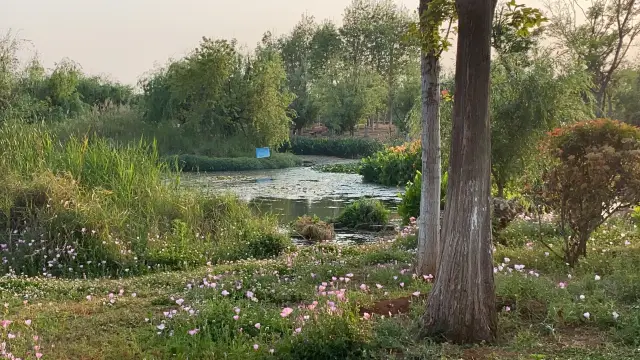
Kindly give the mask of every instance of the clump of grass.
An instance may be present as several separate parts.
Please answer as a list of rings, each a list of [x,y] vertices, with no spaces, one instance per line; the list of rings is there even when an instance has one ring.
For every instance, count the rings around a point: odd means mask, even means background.
[[[390,211],[386,209],[383,203],[377,199],[361,198],[345,207],[338,217],[334,221],[342,227],[355,228],[383,226],[388,224]]]
[[[199,171],[204,172],[229,171],[261,170],[266,169],[278,169],[301,166],[303,161],[296,156],[291,154],[277,154],[273,154],[268,158],[236,157],[238,158],[215,158],[199,155],[189,155],[189,154],[174,156],[167,158],[167,162],[171,164],[176,164],[181,171],[190,172],[195,172]]]
[[[307,240],[315,241],[316,242],[333,239],[335,235],[334,230],[334,226],[321,220],[316,216],[310,216],[306,215],[298,218],[297,220],[293,222],[292,227],[296,234]]]
[[[357,174],[359,173],[360,165],[359,161],[354,163],[347,163],[331,164],[317,165],[313,167],[313,169],[322,172],[336,173]]]
[[[76,277],[137,274],[155,270],[170,270],[183,269],[207,263],[248,258],[262,258],[277,255],[290,245],[287,236],[278,232],[275,218],[253,216],[248,205],[231,196],[207,197],[197,193],[179,189],[179,175],[168,172],[168,167],[159,157],[154,144],[138,143],[119,148],[101,138],[68,139],[62,143],[40,126],[5,124],[0,129],[0,200],[0,245],[3,251],[0,272],[14,274]]]

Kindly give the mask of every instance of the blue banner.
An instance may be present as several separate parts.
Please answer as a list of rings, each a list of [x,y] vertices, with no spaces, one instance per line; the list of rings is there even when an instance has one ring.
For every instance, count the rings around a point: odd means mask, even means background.
[[[270,149],[267,147],[263,147],[265,148],[256,148],[256,158],[266,158],[270,157]]]

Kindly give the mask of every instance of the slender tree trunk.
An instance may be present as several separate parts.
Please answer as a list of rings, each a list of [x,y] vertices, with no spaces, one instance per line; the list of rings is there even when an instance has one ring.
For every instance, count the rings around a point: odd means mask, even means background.
[[[422,178],[420,208],[420,220],[418,234],[417,273],[421,275],[436,274],[442,250],[440,238],[440,211],[441,159],[440,136],[440,84],[439,80],[440,70],[440,63],[434,51],[421,55],[422,103]],[[421,7],[424,2],[425,11],[428,0],[421,0]]]
[[[386,121],[389,125],[389,130],[393,119],[393,108],[394,92],[393,88],[394,84],[394,63],[393,50],[391,50],[390,62],[387,83],[388,87],[387,102],[387,106]]]
[[[504,191],[505,185],[503,181],[496,179],[497,193],[497,197],[500,198],[504,198]]]
[[[444,247],[434,286],[429,296],[424,321],[424,335],[439,336],[456,343],[492,342],[496,339],[497,321],[492,255],[490,207],[490,137],[489,114],[490,48],[491,27],[496,0],[455,0],[459,21],[456,68],[452,140],[447,198],[443,223],[443,239]]]
[[[604,117],[605,103],[605,90],[606,89],[602,88],[597,91],[595,95],[596,97],[596,114],[595,114],[597,118],[601,118]]]

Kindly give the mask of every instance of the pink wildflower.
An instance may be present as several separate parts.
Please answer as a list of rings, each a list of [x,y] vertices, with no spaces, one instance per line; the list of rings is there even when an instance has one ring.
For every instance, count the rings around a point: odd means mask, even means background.
[[[285,307],[280,314],[282,318],[289,316],[293,311],[293,309],[288,307]]]

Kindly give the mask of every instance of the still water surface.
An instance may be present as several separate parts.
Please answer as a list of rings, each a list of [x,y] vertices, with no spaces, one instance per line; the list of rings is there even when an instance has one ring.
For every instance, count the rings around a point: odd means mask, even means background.
[[[361,175],[353,174],[327,173],[317,171],[309,167],[284,169],[235,172],[224,172],[193,174],[183,174],[181,180],[186,186],[194,187],[206,192],[217,193],[231,192],[252,204],[257,211],[277,215],[281,223],[286,224],[303,215],[316,215],[323,219],[337,216],[346,205],[361,197],[369,197],[381,200],[394,212],[400,199],[398,195],[405,189],[363,183]],[[322,157],[304,157],[316,163],[344,163],[350,160]],[[351,239],[358,234],[338,234],[338,238]]]

